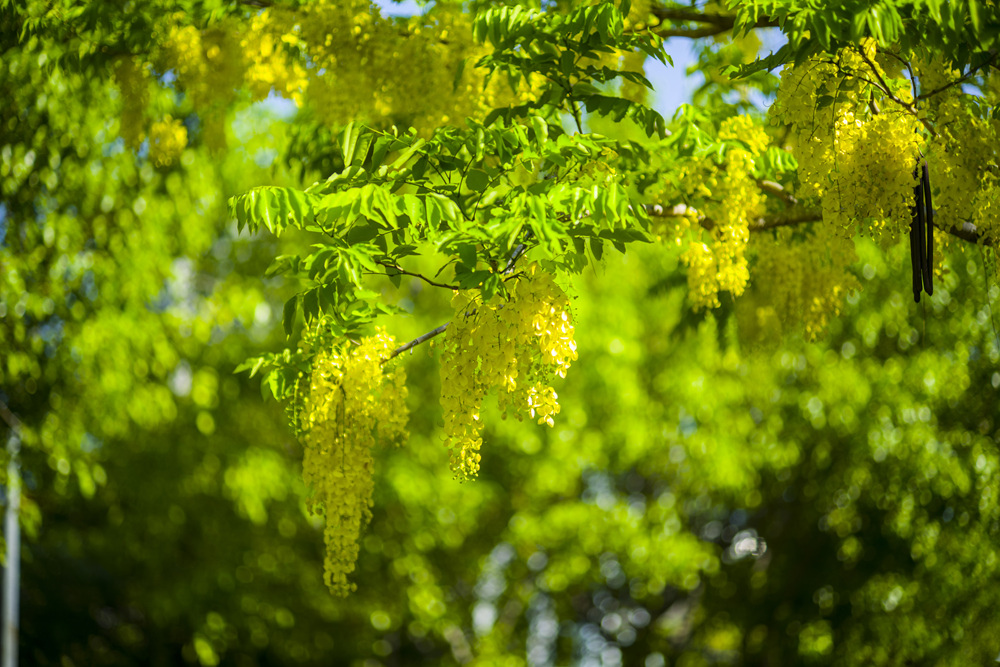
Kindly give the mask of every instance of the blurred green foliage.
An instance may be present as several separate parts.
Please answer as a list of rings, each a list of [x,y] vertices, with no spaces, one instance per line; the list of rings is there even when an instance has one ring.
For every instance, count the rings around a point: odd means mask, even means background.
[[[607,258],[570,284],[581,360],[558,389],[564,409],[554,430],[490,416],[480,480],[463,484],[453,481],[440,431],[439,382],[433,348],[420,348],[407,359],[412,417],[407,447],[379,453],[374,520],[363,541],[355,596],[334,600],[323,585],[321,528],[306,513],[298,450],[277,404],[261,400],[256,382],[231,372],[249,354],[282,346],[279,309],[289,287],[261,277],[279,241],[238,236],[223,207],[227,196],[257,184],[306,183],[331,143],[303,114],[289,126],[268,104],[240,107],[229,116],[232,149],[214,155],[197,141],[197,115],[184,117],[194,139],[178,164],[158,169],[117,140],[118,97],[100,49],[60,52],[74,40],[46,22],[25,39],[11,3],[0,3],[0,188],[0,398],[23,419],[26,520],[31,531],[22,549],[21,648],[24,665],[486,664],[683,665],[743,664],[984,665],[1000,651],[1000,498],[1000,350],[996,327],[998,294],[978,248],[950,250],[936,295],[917,308],[909,300],[906,257],[859,242],[856,271],[864,286],[823,342],[753,341],[741,335],[737,309],[730,303],[710,315],[691,313],[674,251],[654,246]],[[412,315],[389,323],[400,340],[431,329],[449,317],[445,299],[413,283],[399,301]],[[107,18],[104,3],[89,3],[91,24],[114,26],[125,44],[138,44],[168,7],[151,4],[128,26]]]

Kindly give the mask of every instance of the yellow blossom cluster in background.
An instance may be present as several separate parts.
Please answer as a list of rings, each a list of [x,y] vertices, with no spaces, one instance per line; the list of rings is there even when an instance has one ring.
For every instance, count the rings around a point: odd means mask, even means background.
[[[178,159],[186,146],[188,137],[186,129],[182,122],[168,115],[161,120],[154,122],[150,130],[149,143],[150,157],[157,166],[169,166]]]
[[[848,269],[857,259],[853,241],[830,225],[815,223],[805,233],[786,227],[755,235],[750,247],[756,256],[750,292],[738,303],[737,310],[742,332],[750,338],[760,341],[779,341],[784,333],[801,331],[807,339],[815,340],[823,334],[831,319],[840,314],[845,296],[861,288],[857,279]]]
[[[764,211],[764,197],[754,179],[755,161],[767,148],[769,141],[768,135],[747,116],[735,116],[723,121],[717,138],[733,143],[726,151],[721,166],[710,156],[694,158],[683,167],[684,199],[689,202],[694,202],[699,211],[710,224],[710,242],[699,238],[689,242],[681,258],[688,268],[689,295],[696,309],[719,307],[719,293],[725,291],[735,296],[742,294],[749,279],[746,250],[750,235],[750,224]],[[678,227],[678,232],[686,233],[689,223]]]
[[[473,41],[470,15],[444,5],[424,15],[407,18],[385,18],[370,0],[320,1],[297,7],[271,7],[254,14],[245,25],[232,18],[204,27],[185,24],[186,16],[177,14],[158,57],[151,63],[158,72],[172,72],[199,117],[203,141],[212,149],[224,148],[226,114],[241,88],[249,89],[252,101],[261,101],[273,93],[311,107],[322,121],[333,126],[356,120],[384,125],[393,124],[426,132],[442,125],[459,123],[467,117],[480,117],[493,108],[513,103],[531,92],[530,82],[520,81],[513,90],[504,76],[488,80],[473,64],[490,49]],[[116,66],[115,75],[124,98],[121,131],[129,147],[137,148],[145,136],[144,116],[149,102],[150,66],[123,57]]]
[[[115,60],[113,67],[113,74],[122,96],[122,109],[120,123],[120,133],[129,149],[137,149],[145,138],[145,114],[149,99],[150,75],[145,66],[132,56],[122,56]]]
[[[427,14],[404,19],[383,17],[377,5],[367,0],[321,1],[293,9],[273,8],[269,16],[270,29],[301,48],[309,63],[306,99],[325,122],[335,125],[357,120],[379,124],[389,123],[425,131],[444,125],[460,123],[465,117],[476,117],[516,99],[506,80],[499,76],[488,82],[473,64],[489,50],[473,40],[470,15],[443,4]]]
[[[286,24],[272,20],[271,10],[265,10],[253,17],[240,43],[246,62],[245,78],[254,100],[264,100],[272,91],[294,101],[297,105],[301,106],[308,83],[308,78],[304,67],[301,62],[290,57],[290,49],[300,47],[299,38],[294,34],[278,30]]]
[[[553,416],[560,411],[556,393],[550,384],[553,374],[564,378],[571,363],[577,356],[568,298],[547,273],[534,264],[526,268],[506,299],[499,296],[484,304],[478,292],[456,292],[452,303],[455,315],[448,329],[441,362],[442,396],[447,444],[451,451],[452,468],[460,479],[474,478],[479,470],[483,426],[481,413],[484,397],[495,389],[498,394],[498,403],[505,416],[511,408],[527,411],[540,424],[554,425]]]

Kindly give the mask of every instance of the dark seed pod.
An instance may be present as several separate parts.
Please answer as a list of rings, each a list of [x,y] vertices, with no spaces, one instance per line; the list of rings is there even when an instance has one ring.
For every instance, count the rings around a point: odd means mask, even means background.
[[[914,203],[911,209],[910,242],[912,278],[912,285],[915,302],[919,303],[923,285],[923,266],[925,253],[923,236],[925,231],[925,223],[923,214],[924,202],[922,182],[916,170],[914,176],[918,181],[914,189]]]
[[[933,295],[933,269],[934,237],[933,210],[928,166],[925,160],[922,165],[921,186],[923,193],[923,202],[918,201],[917,206],[923,205],[926,226],[925,239],[925,251],[924,260],[922,264],[924,289],[929,295]]]

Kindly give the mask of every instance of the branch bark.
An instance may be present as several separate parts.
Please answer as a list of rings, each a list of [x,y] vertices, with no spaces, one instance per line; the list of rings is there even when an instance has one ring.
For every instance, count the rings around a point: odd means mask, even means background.
[[[2,419],[15,434],[19,435],[22,427],[22,422],[9,408],[4,401],[0,401],[0,419]]]
[[[408,271],[396,264],[380,261],[376,261],[377,264],[385,268],[394,270],[399,274],[405,275],[417,278],[433,286],[450,289],[459,289],[457,286],[444,283],[440,283],[430,279],[423,275],[418,273]],[[387,274],[386,275],[390,277],[397,274]]]
[[[399,347],[392,352],[388,358],[391,359],[409,350],[411,350],[418,345],[439,335],[446,330],[451,322],[447,322]]]
[[[822,222],[822,212],[815,209],[806,209],[793,215],[767,216],[759,218],[748,226],[751,233],[782,227]],[[966,222],[953,226],[945,226],[935,223],[935,228],[967,242],[989,246],[996,245],[988,238],[984,238],[974,224]],[[671,207],[665,207],[661,205],[645,205],[647,214],[652,217],[683,217],[689,208],[685,205],[681,204]],[[792,203],[797,203],[794,197],[777,184],[766,181],[759,181],[762,190],[773,193],[777,196],[785,198]],[[698,224],[707,231],[712,231],[717,224],[711,217],[701,216]]]
[[[766,193],[777,197],[792,205],[798,205],[799,201],[781,185],[775,182],[761,179],[756,179],[756,183],[761,190]]]
[[[677,8],[653,7],[651,13],[660,21],[659,25],[653,28],[654,32],[661,37],[665,38],[674,37],[681,37],[693,39],[711,36],[732,30],[735,24],[735,16],[731,15],[701,12]],[[776,19],[760,19],[751,27],[755,28],[776,27],[780,24]],[[701,23],[703,27],[691,28],[665,28],[661,26],[666,22],[673,24],[680,23]]]

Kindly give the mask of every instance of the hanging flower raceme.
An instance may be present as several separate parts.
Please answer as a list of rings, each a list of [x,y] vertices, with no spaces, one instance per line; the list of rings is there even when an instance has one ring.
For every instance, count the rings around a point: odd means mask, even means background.
[[[379,330],[375,336],[362,339],[359,345],[345,344],[342,348],[319,352],[314,359],[308,395],[304,402],[301,420],[304,449],[303,477],[313,491],[311,510],[325,517],[324,539],[326,544],[325,577],[327,585],[334,594],[346,595],[356,587],[347,578],[353,572],[358,555],[360,534],[371,517],[374,461],[372,452],[376,443],[402,443],[407,419],[405,373],[403,367],[388,363],[394,347],[393,338]]]
[[[550,385],[553,375],[564,377],[572,361],[578,359],[568,298],[548,274],[532,263],[510,291],[509,299],[498,296],[484,304],[478,292],[457,292],[453,300],[455,315],[448,329],[441,365],[445,436],[452,453],[452,467],[457,477],[467,479],[475,477],[479,470],[483,423],[480,417],[483,399],[493,390],[497,391],[499,405],[505,416],[511,407],[526,412],[540,423],[554,424],[553,415],[559,412],[556,393]]]

